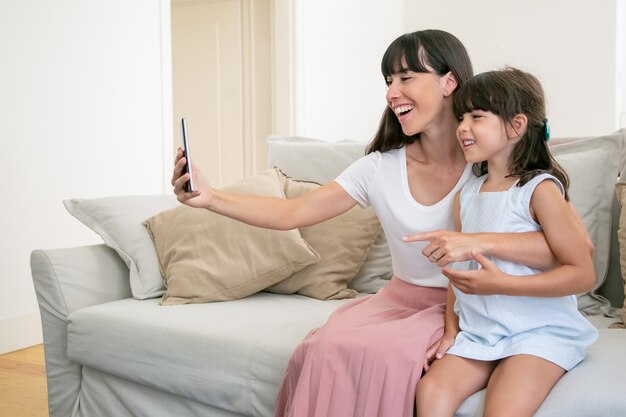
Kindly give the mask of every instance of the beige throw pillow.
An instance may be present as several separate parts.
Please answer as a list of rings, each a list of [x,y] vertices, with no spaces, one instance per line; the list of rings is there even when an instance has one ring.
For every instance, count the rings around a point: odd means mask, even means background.
[[[355,290],[347,288],[348,283],[354,278],[361,268],[375,239],[378,235],[381,228],[377,217],[372,209],[365,209],[357,206],[343,214],[313,226],[300,228],[301,236],[321,255],[321,261],[305,268],[295,273],[290,277],[266,289],[265,291],[282,294],[291,294],[296,293],[323,300],[351,298],[358,294]],[[320,187],[317,183],[297,181],[283,175],[282,179],[286,198],[294,198],[305,192]]]
[[[365,154],[366,143],[361,141],[348,141],[330,142],[313,138],[272,136],[268,140],[268,159],[270,166],[277,166],[281,171],[294,180],[309,181],[321,184],[325,184],[335,179],[353,162]],[[389,282],[393,274],[390,251],[383,231],[381,230],[370,250],[364,263],[357,275],[349,282],[348,287],[359,292],[370,293],[375,293]]]
[[[319,261],[320,257],[302,238],[298,230],[278,231],[254,227],[208,211],[181,205],[176,208],[161,213],[144,221],[155,244],[161,271],[165,279],[166,291],[161,301],[162,305],[197,303],[231,300],[246,297],[282,280],[305,267]],[[282,185],[276,170],[268,170],[257,176],[247,178],[233,185],[223,188],[233,192],[284,198]]]

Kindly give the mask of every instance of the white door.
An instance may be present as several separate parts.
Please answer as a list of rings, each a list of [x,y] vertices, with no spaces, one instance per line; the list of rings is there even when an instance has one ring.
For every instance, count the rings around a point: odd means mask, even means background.
[[[174,150],[180,145],[180,120],[183,116],[187,119],[192,159],[213,185],[226,185],[265,168],[265,138],[270,133],[271,117],[270,34],[270,0],[247,0],[197,1],[173,0],[172,5],[172,60],[174,135]]]

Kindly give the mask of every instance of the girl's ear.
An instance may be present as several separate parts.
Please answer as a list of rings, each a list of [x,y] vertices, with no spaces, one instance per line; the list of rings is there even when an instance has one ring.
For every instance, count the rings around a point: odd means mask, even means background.
[[[458,82],[455,77],[451,71],[450,71],[444,75],[440,78],[440,82],[443,89],[443,93],[444,97],[450,96],[458,86]]]
[[[507,134],[509,139],[513,139],[517,140],[521,138],[524,134],[526,130],[528,122],[527,116],[522,113],[515,116],[508,124]]]

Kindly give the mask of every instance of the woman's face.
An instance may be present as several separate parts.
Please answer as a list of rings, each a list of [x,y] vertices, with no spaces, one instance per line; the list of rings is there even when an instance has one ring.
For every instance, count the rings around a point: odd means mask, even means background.
[[[397,117],[405,135],[411,136],[426,131],[437,124],[444,109],[443,105],[445,92],[443,78],[432,72],[414,72],[408,69],[404,57],[401,63],[402,67],[395,73],[387,77],[386,81],[388,88],[386,96],[387,104]]]

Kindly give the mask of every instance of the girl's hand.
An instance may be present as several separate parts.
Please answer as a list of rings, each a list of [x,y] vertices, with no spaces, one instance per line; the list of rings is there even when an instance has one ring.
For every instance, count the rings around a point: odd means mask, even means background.
[[[481,269],[468,271],[464,270],[455,270],[443,267],[442,272],[456,288],[466,294],[482,295],[501,294],[505,294],[504,289],[507,283],[511,281],[511,276],[502,272],[495,264],[476,250],[471,250],[471,257],[478,262],[482,267]]]
[[[444,230],[436,230],[438,231],[419,233],[405,237],[403,241],[407,242],[422,241],[429,241],[430,243],[422,250],[422,254],[427,257],[430,261],[437,264],[438,266],[443,267],[453,262],[466,261],[472,259],[472,249],[483,253],[485,249],[480,246],[480,242],[477,235]]]
[[[181,175],[186,162],[182,149],[179,147],[175,160],[175,164],[172,176],[171,183],[174,188],[174,192],[179,202],[195,208],[207,208],[210,203],[213,191],[201,173],[196,166],[192,164],[193,177],[196,190],[192,192],[185,192],[185,184],[189,181],[190,174],[188,173]]]
[[[423,367],[424,372],[427,372],[434,361],[442,358],[450,347],[454,344],[456,333],[446,332],[439,341],[435,342],[426,352]]]

